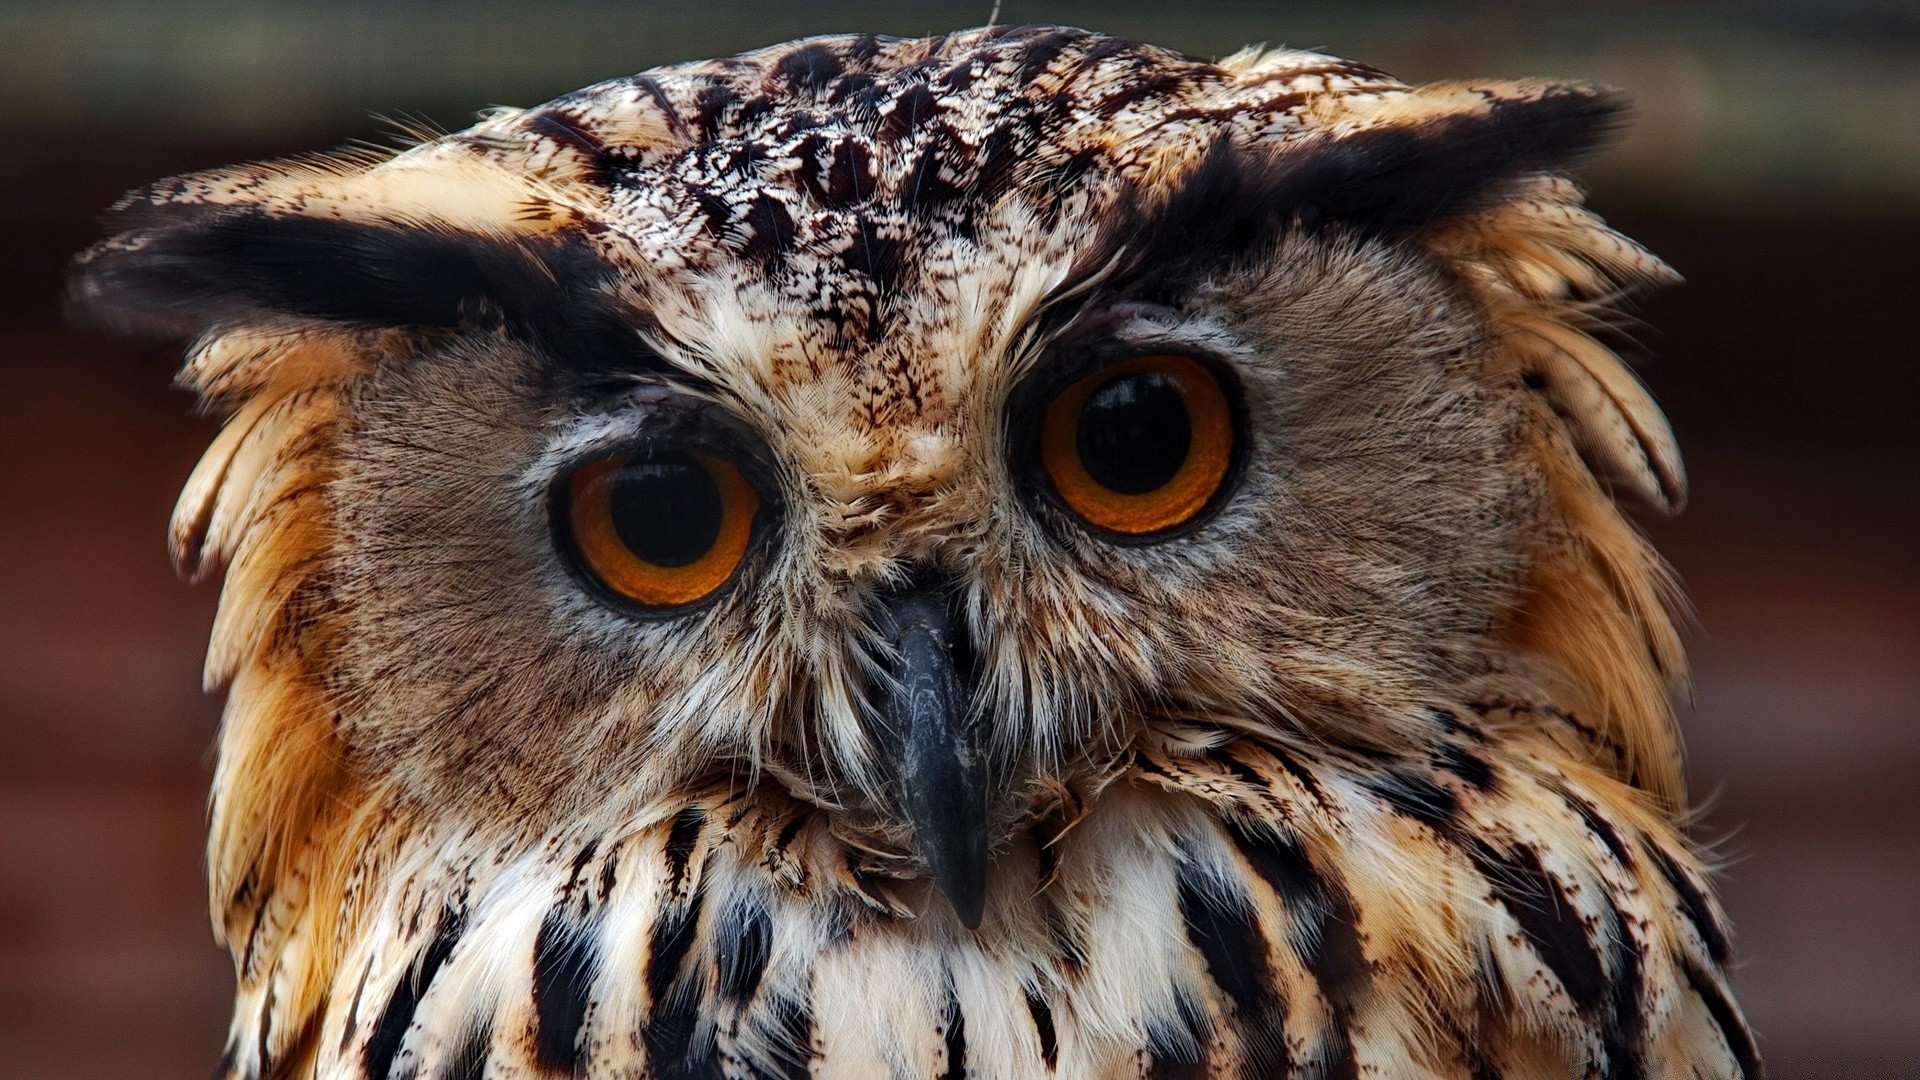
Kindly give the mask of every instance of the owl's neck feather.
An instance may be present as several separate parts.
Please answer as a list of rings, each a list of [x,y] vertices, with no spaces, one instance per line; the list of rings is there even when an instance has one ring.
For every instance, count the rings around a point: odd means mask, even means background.
[[[1720,982],[1726,942],[1700,871],[1668,819],[1640,793],[1585,759],[1578,725],[1550,702],[1517,698],[1505,683],[1444,711],[1442,736],[1428,752],[1384,757],[1147,728],[1105,790],[1071,821],[1042,816],[998,845],[985,925],[977,934],[961,928],[910,860],[850,845],[829,813],[764,784],[745,791],[721,778],[638,813],[525,836],[497,824],[452,825],[415,806],[342,806],[312,831],[272,895],[235,896],[227,926],[243,965],[227,1076],[469,1076],[474,1062],[575,1075],[718,1075],[722,1065],[752,1076],[857,1077],[881,1066],[905,1076],[986,1075],[1134,1076],[1142,1060],[1205,1064],[1205,1075],[1267,1075],[1283,1057],[1314,1075],[1426,1075],[1488,1062],[1508,1076],[1573,1075],[1582,1061],[1735,1076],[1751,1049]]]
[[[1685,685],[1687,665],[1673,616],[1680,594],[1665,563],[1570,454],[1544,449],[1541,454],[1564,524],[1536,557],[1525,598],[1508,629],[1508,638],[1520,655],[1545,660],[1544,691],[1580,726],[1584,741],[1606,769],[1644,792],[1677,821],[1687,810],[1680,744],[1671,701]]]

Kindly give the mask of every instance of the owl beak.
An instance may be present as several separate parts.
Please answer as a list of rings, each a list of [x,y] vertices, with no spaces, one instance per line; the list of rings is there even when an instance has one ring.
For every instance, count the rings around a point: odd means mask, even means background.
[[[978,928],[983,914],[988,860],[987,805],[982,754],[968,723],[971,699],[964,624],[951,609],[947,592],[938,582],[923,580],[883,597],[877,606],[876,627],[892,647],[894,664],[878,703],[896,752],[896,785],[901,809],[936,880],[962,922],[971,929]]]

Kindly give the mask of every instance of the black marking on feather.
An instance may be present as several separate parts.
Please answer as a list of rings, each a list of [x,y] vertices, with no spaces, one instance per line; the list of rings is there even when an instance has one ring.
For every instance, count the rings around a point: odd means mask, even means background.
[[[1682,964],[1690,986],[1705,1006],[1733,1056],[1742,1076],[1752,1080],[1758,1080],[1762,1073],[1759,1055],[1751,1034],[1743,1020],[1716,980],[1692,961],[1683,959]]]
[[[356,1034],[359,1020],[359,1011],[363,1000],[366,984],[371,972],[373,962],[371,956],[364,965],[344,1020],[339,1049],[342,1054],[349,1048]]]
[[[1462,1035],[1460,1042],[1469,1072],[1470,1080],[1507,1080],[1504,1075],[1472,1037]]]
[[[1273,889],[1293,916],[1294,928],[1290,941],[1326,997],[1331,1013],[1322,1046],[1323,1071],[1328,1080],[1351,1080],[1359,1075],[1351,1038],[1351,1021],[1367,992],[1373,975],[1359,935],[1357,913],[1347,890],[1338,877],[1318,871],[1302,846],[1292,837],[1268,831],[1253,832],[1236,820],[1226,821],[1230,836],[1258,875]]]
[[[1644,986],[1643,949],[1610,895],[1605,897],[1609,919],[1616,936],[1612,957],[1612,970],[1607,997],[1607,1015],[1601,1029],[1602,1044],[1608,1057],[1604,1080],[1644,1080],[1646,1067],[1641,1055],[1641,1044],[1645,1028],[1642,994]]]
[[[1458,806],[1455,795],[1439,785],[1430,777],[1394,768],[1367,782],[1367,788],[1396,812],[1426,825],[1443,835],[1453,831]]]
[[[942,1025],[942,1034],[945,1053],[945,1067],[941,1080],[965,1080],[967,1072],[967,1057],[964,1014],[953,990],[949,986],[947,1007]]]
[[[937,96],[925,82],[914,82],[893,99],[891,108],[877,132],[877,138],[883,142],[890,143],[902,141],[942,111]]]
[[[886,910],[891,907],[891,902],[870,874],[849,864],[847,868],[848,876],[856,890],[867,903],[877,909]]]
[[[464,1032],[448,1060],[446,1067],[439,1075],[439,1080],[484,1080],[484,1074],[489,1059],[493,1031],[491,1020],[482,1020]]]
[[[783,824],[776,837],[774,847],[777,852],[784,856],[795,838],[810,819],[810,815],[804,812],[796,812]]]
[[[1316,802],[1324,804],[1325,798],[1321,787],[1315,775],[1287,752],[1269,746],[1264,752],[1281,766],[1300,785],[1307,796]]]
[[[237,968],[242,972],[252,972],[254,965],[254,958],[259,936],[266,922],[266,912],[272,902],[274,891],[270,886],[256,903],[251,904],[252,916],[245,943]],[[247,882],[242,885],[242,891],[250,896],[254,891],[251,871]]]
[[[1153,98],[1172,95],[1179,92],[1194,80],[1188,72],[1177,70],[1156,70],[1149,68],[1126,80],[1116,89],[1100,100],[1095,110],[1102,118],[1110,120],[1131,105]],[[1277,111],[1269,106],[1270,111]]]
[[[771,941],[771,921],[766,907],[757,900],[747,899],[735,904],[718,922],[713,932],[717,978],[716,988],[720,999],[743,1007],[751,1001],[764,975],[769,957]]]
[[[1200,1051],[1177,1048],[1165,1053],[1150,1053],[1146,1073],[1148,1080],[1208,1080],[1211,1074]]]
[[[1267,779],[1223,746],[1211,749],[1205,753],[1206,758],[1225,769],[1241,782],[1256,792],[1267,792],[1271,788]]]
[[[1182,865],[1177,875],[1178,902],[1189,940],[1200,954],[1213,982],[1224,992],[1231,1005],[1231,1020],[1243,1043],[1242,1076],[1249,1080],[1285,1076],[1291,1069],[1284,1036],[1285,1004],[1279,997],[1269,955],[1269,945],[1253,911],[1244,897],[1224,897],[1204,879],[1201,868],[1188,861]]]
[[[908,269],[901,244],[883,234],[873,220],[863,216],[855,223],[853,243],[841,257],[844,264],[850,271],[864,275],[873,282],[875,290],[883,295],[897,292]],[[869,328],[870,337],[884,331],[885,319],[872,319]]]
[[[946,204],[960,194],[960,190],[943,176],[943,164],[949,157],[936,145],[923,149],[904,174],[897,191],[897,200],[904,209],[923,211]]]
[[[651,931],[646,976],[650,998],[656,1004],[665,999],[680,975],[683,963],[697,936],[699,918],[704,902],[704,891],[696,891],[682,909],[665,908],[659,913]]]
[[[149,315],[193,321],[193,328],[237,320],[254,308],[318,320],[400,326],[455,327],[491,297],[513,310],[560,299],[554,269],[566,256],[549,242],[510,242],[442,228],[416,227],[266,213],[259,210],[168,206],[121,211],[135,221],[135,230],[82,258],[80,284],[85,289],[118,295],[121,306]]]
[[[1058,1051],[1057,1033],[1051,1008],[1039,990],[1029,987],[1024,990],[1026,1003],[1034,1024],[1041,1059],[1049,1073],[1057,1068]]]
[[[1695,928],[1715,964],[1724,966],[1730,958],[1729,937],[1714,915],[1712,908],[1704,893],[1684,871],[1655,843],[1644,846],[1663,876],[1675,892],[1688,919]]]
[[[584,125],[578,116],[563,108],[550,108],[541,111],[527,121],[527,129],[533,134],[547,138],[574,150],[587,159],[590,183],[606,185],[615,160],[600,137]]]
[[[763,192],[756,196],[747,208],[745,219],[750,233],[741,250],[744,258],[761,262],[769,268],[776,265],[796,235],[796,225],[792,215],[781,201],[769,193]]]
[[[619,853],[617,849],[608,851],[603,859],[598,883],[598,898],[603,904],[608,900],[618,882],[619,864]]]
[[[740,103],[741,99],[738,93],[723,81],[713,80],[705,83],[696,94],[694,125],[702,142],[711,142],[720,137],[728,111]]]
[[[465,928],[465,913],[443,909],[434,936],[412,969],[404,973],[395,987],[363,1048],[362,1061],[365,1074],[373,1080],[381,1080],[388,1076],[405,1035],[412,1023],[418,1004],[451,954]]]
[[[297,1080],[296,1071],[308,1057],[310,1048],[317,1042],[324,1017],[322,1010],[315,1010],[309,1013],[291,1038],[284,1040],[285,1052],[278,1060],[271,1059],[263,1045],[261,1052],[259,1076],[266,1080]]]
[[[1030,82],[1045,72],[1067,47],[1086,37],[1085,31],[1048,28],[1027,42],[1016,76],[1020,82]]]
[[[665,907],[656,917],[650,936],[645,977],[649,994],[649,1012],[642,1033],[652,1074],[658,1080],[690,1080],[717,1074],[719,1062],[711,1036],[699,1040],[701,1016],[698,989],[691,981],[681,982],[682,969],[698,935],[699,922],[706,891],[697,887],[683,907]]]
[[[1206,1061],[1206,1048],[1210,1039],[1211,1024],[1207,1016],[1185,992],[1176,991],[1174,1021],[1178,1028],[1165,1022],[1149,1022],[1145,1052],[1147,1058],[1146,1073],[1149,1080],[1208,1080],[1210,1075]]]
[[[1623,868],[1630,868],[1634,865],[1629,849],[1612,823],[1606,820],[1592,803],[1578,796],[1563,795],[1570,806],[1574,809],[1589,832],[1599,839]]]
[[[536,937],[533,962],[532,993],[536,1016],[534,1059],[542,1069],[558,1072],[573,1072],[580,1062],[579,1037],[587,1017],[594,974],[599,954],[598,926],[577,926],[559,906],[547,914]]]
[[[971,176],[967,186],[975,196],[985,199],[995,199],[1013,188],[1012,173],[1026,161],[1026,154],[1030,149],[1028,141],[1017,137],[1012,128],[1003,125],[994,127],[982,139],[976,154]]]
[[[1435,766],[1452,774],[1476,790],[1485,792],[1492,788],[1495,778],[1492,768],[1487,760],[1474,753],[1456,745],[1444,744],[1435,752],[1434,759]]]
[[[664,846],[669,878],[669,892],[678,896],[684,888],[690,859],[705,823],[705,813],[700,807],[689,807],[679,812],[673,819]]]
[[[1436,722],[1448,733],[1484,746],[1488,743],[1488,736],[1479,727],[1466,721],[1452,708],[1433,708],[1431,713]],[[1490,704],[1483,702],[1469,703],[1469,708],[1484,716],[1490,708]]]
[[[705,229],[709,236],[716,238],[725,236],[731,221],[731,206],[725,195],[711,187],[703,184],[689,183],[686,187],[687,193],[705,219]]]
[[[870,198],[876,189],[872,156],[863,143],[855,139],[847,138],[834,143],[822,186],[818,196],[822,203],[829,208],[841,208]]]
[[[581,883],[581,877],[587,865],[591,862],[598,851],[600,839],[596,837],[588,840],[575,855],[568,875],[562,887],[562,895],[570,898]]]
[[[1590,932],[1563,883],[1542,865],[1538,852],[1529,845],[1518,844],[1503,854],[1484,842],[1475,841],[1466,845],[1466,853],[1480,874],[1488,880],[1503,907],[1513,916],[1536,954],[1561,983],[1575,1007],[1588,1016],[1596,1016],[1608,987],[1605,971]]]
[[[850,43],[843,48],[847,58],[861,64],[870,64],[878,56],[881,43],[879,36],[871,33],[863,33],[854,37]],[[928,52],[931,56],[943,53],[946,35],[942,34],[929,39]]]
[[[1043,825],[1054,826],[1055,822],[1049,819],[1044,822],[1037,822],[1029,830],[1029,839],[1033,845],[1035,854],[1035,877],[1038,889],[1044,890],[1055,878],[1058,868],[1057,857],[1052,849],[1047,832]]]
[[[844,71],[841,60],[829,46],[816,43],[791,51],[775,65],[774,73],[797,89],[818,95]]]
[[[411,228],[230,210],[145,232],[137,250],[110,250],[87,266],[89,278],[125,291],[125,302],[188,318],[206,311],[215,322],[239,315],[243,307],[256,307],[319,320],[439,327],[457,326],[490,291],[489,281],[508,284],[511,292],[547,293],[540,256],[528,248],[439,229]]]
[[[1143,754],[1136,753],[1133,758],[1133,766],[1144,773],[1169,779],[1178,779],[1162,765],[1151,758]]]

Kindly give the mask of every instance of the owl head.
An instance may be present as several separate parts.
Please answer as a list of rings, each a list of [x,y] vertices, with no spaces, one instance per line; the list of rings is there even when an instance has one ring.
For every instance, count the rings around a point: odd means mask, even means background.
[[[1616,504],[1676,509],[1684,484],[1667,426],[1623,364],[1593,337],[1617,297],[1670,271],[1587,212],[1563,170],[1614,128],[1623,103],[1594,86],[1531,81],[1407,86],[1369,68],[1309,52],[1253,50],[1215,63],[1083,31],[1020,27],[925,38],[830,37],[618,79],[391,154],[363,152],[193,174],[131,195],[112,212],[115,235],[82,258],[73,289],[80,308],[123,329],[194,337],[184,380],[231,416],[182,494],[171,542],[184,568],[228,567],[206,677],[230,688],[213,817],[216,909],[285,875],[304,847],[358,819],[398,815],[502,845],[531,844],[578,821],[633,815],[696,782],[777,787],[825,812],[838,837],[931,875],[970,922],[998,840],[1038,817],[1071,822],[1146,726],[1202,745],[1236,731],[1365,757],[1427,742],[1462,685],[1548,685],[1583,718],[1616,773],[1678,807],[1666,694],[1680,668],[1658,566]]]

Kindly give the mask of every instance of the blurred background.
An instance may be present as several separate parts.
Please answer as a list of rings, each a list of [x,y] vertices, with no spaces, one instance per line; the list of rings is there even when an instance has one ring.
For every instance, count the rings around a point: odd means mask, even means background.
[[[1074,23],[1209,56],[1261,41],[1334,51],[1416,80],[1453,76],[1581,75],[1627,87],[1640,103],[1638,126],[1585,174],[1601,212],[1672,261],[1689,282],[1644,303],[1645,376],[1668,411],[1688,456],[1696,501],[1680,520],[1647,524],[1684,578],[1697,605],[1695,706],[1684,717],[1703,835],[1729,860],[1722,884],[1743,957],[1734,979],[1777,1078],[1920,1076],[1920,524],[1920,4],[1876,0],[1781,0],[1757,4],[1005,2],[1000,21]],[[986,22],[991,4],[705,0],[697,4],[526,2],[0,2],[0,855],[0,1078],[204,1077],[219,1053],[231,976],[208,931],[199,856],[217,703],[199,690],[197,672],[216,592],[174,580],[162,544],[169,503],[216,426],[169,384],[177,350],[123,348],[64,329],[56,303],[63,262],[94,237],[94,215],[125,189],[170,173],[390,136],[397,124],[459,127],[486,104],[533,104],[592,81],[813,33],[860,30],[916,35]]]

